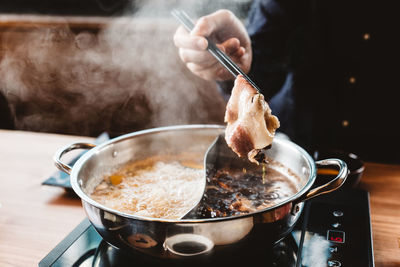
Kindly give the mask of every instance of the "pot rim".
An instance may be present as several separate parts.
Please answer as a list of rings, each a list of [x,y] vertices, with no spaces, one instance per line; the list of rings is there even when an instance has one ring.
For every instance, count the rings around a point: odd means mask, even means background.
[[[183,223],[187,224],[194,223],[209,223],[213,222],[235,220],[252,216],[262,213],[268,212],[276,209],[296,200],[309,191],[316,178],[316,166],[313,159],[303,148],[289,140],[278,138],[274,138],[274,142],[283,143],[289,143],[292,149],[299,150],[306,160],[309,166],[310,174],[306,184],[296,193],[277,204],[270,207],[249,213],[227,217],[223,217],[199,219],[170,219],[154,218],[135,215],[119,211],[105,206],[95,201],[86,194],[82,189],[77,178],[80,170],[87,160],[104,148],[110,145],[139,136],[161,132],[194,129],[225,129],[225,125],[207,124],[192,124],[188,125],[177,125],[153,128],[144,130],[137,131],[119,136],[94,147],[89,150],[81,156],[72,167],[70,175],[70,182],[73,189],[80,198],[87,203],[107,212],[129,219],[134,219],[143,221],[147,221],[169,223]]]

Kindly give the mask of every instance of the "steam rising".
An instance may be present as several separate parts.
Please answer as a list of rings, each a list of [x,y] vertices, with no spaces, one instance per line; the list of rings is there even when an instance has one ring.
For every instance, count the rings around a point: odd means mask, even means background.
[[[177,50],[172,41],[173,35],[179,24],[170,16],[170,9],[180,7],[178,1],[135,1],[134,15],[130,14],[117,18],[95,18],[89,21],[103,25],[99,30],[89,24],[84,27],[70,18],[56,18],[57,23],[44,24],[37,15],[36,22],[25,28],[12,28],[0,36],[2,41],[0,48],[0,89],[9,101],[17,128],[37,131],[58,132],[86,135],[96,135],[103,131],[116,135],[140,129],[173,124],[202,123],[222,123],[225,104],[217,92],[215,84],[204,81],[190,73],[179,59]],[[182,1],[183,8],[189,11],[194,17],[214,11],[207,1],[192,1]]]
[[[324,237],[317,234],[310,236],[309,238],[310,238],[307,242],[307,246],[304,247],[304,250],[302,256],[302,264],[305,266],[319,267],[323,267],[327,266],[327,263],[330,256],[329,248],[330,246],[330,242],[324,238]]]

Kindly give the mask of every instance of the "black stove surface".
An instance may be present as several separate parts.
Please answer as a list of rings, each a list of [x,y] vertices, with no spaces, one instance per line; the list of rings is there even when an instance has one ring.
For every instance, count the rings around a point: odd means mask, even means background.
[[[359,189],[340,189],[335,192],[319,197],[314,200],[308,201],[301,217],[292,233],[273,247],[268,247],[262,244],[246,248],[237,253],[215,248],[213,253],[194,258],[190,257],[179,260],[162,260],[118,249],[110,245],[102,239],[87,219],[80,224],[39,263],[40,267],[51,266],[189,266],[270,266],[295,267],[344,266],[359,267],[374,266],[373,255],[368,193]]]

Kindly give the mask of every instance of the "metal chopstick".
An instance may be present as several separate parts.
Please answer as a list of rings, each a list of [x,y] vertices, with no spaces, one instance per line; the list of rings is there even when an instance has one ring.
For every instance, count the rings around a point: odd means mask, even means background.
[[[223,52],[208,38],[206,37],[208,44],[207,50],[234,76],[235,77],[240,74],[260,93],[260,89],[247,75],[247,74],[242,71],[238,65],[234,62]],[[171,13],[189,32],[192,31],[195,25],[188,15],[182,10],[173,9]]]

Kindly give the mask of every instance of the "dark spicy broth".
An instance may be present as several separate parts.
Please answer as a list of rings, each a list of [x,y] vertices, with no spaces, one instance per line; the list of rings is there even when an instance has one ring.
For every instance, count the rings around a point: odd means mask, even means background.
[[[226,217],[244,214],[267,208],[277,204],[284,199],[293,195],[298,191],[296,183],[297,177],[289,177],[273,167],[279,166],[279,163],[269,160],[269,163],[256,169],[250,171],[245,169],[234,169],[224,168],[217,170],[213,170],[207,174],[207,184],[205,192],[202,199],[196,209],[186,216],[186,218],[203,218]]]

